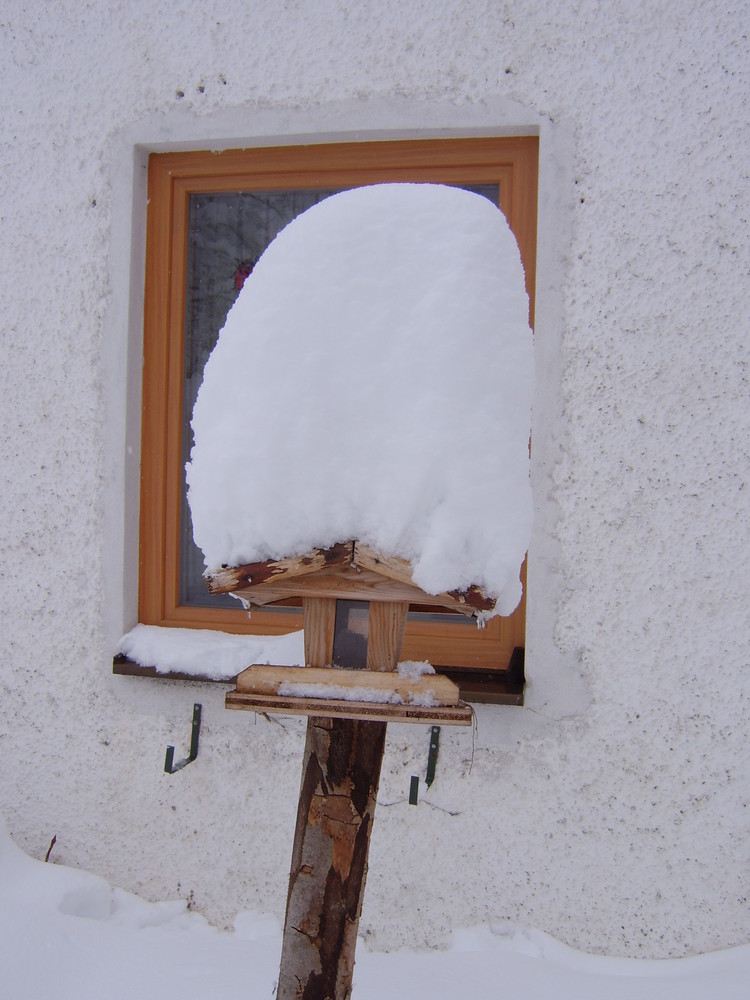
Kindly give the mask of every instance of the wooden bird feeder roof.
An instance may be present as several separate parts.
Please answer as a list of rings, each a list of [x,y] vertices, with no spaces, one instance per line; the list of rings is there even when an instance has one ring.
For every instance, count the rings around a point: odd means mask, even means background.
[[[428,594],[413,582],[411,564],[402,558],[382,554],[357,541],[349,541],[313,551],[304,555],[230,567],[223,567],[207,576],[208,589],[213,594],[234,593],[252,605],[262,606],[293,597],[307,596],[366,601],[394,601],[436,605],[470,616],[477,616],[494,608],[495,599],[486,595],[478,586],[436,594]]]

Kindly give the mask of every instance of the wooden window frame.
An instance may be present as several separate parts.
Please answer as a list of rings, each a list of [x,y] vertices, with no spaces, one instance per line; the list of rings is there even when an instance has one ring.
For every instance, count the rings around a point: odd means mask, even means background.
[[[149,160],[144,327],[139,566],[139,622],[152,625],[209,629],[252,634],[280,634],[302,627],[302,610],[255,610],[250,619],[238,604],[237,610],[184,606],[179,603],[180,513],[182,449],[182,397],[189,197],[195,193],[311,188],[330,189],[390,181],[499,185],[500,205],[518,241],[525,270],[533,326],[538,178],[538,137],[505,137],[382,141],[254,148],[221,152],[197,151],[152,154]],[[514,649],[524,646],[526,594],[512,617],[492,619],[483,630],[470,627],[463,621],[430,621],[417,616],[409,620],[402,653],[404,658],[424,659],[454,669],[506,670]]]

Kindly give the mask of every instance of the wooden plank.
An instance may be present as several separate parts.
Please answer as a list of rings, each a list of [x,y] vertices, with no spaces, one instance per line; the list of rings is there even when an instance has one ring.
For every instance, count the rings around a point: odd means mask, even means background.
[[[453,169],[460,171],[459,183],[469,183],[474,179],[469,170],[481,170],[482,183],[496,182],[498,170],[513,165],[530,145],[534,150],[539,144],[536,136],[409,139],[367,142],[313,143],[304,145],[229,149],[218,151],[175,151],[158,154],[154,158],[164,162],[164,169],[180,177],[194,178],[192,189],[210,191],[286,188],[328,188],[393,180],[393,174],[401,170],[408,171],[410,180],[423,179],[446,183],[444,170]]]
[[[392,580],[415,587],[412,577],[412,565],[407,561],[395,556],[382,554],[356,541],[354,547],[353,562],[358,567],[371,570]],[[495,598],[487,597],[479,587],[473,585],[464,590],[456,590],[436,595],[426,595],[418,602],[412,598],[412,603],[419,603],[437,604],[470,614],[493,609],[496,602]]]
[[[398,653],[401,649],[409,610],[409,602],[372,602],[369,607],[369,626],[366,667],[371,671],[395,671],[398,660]]]
[[[465,601],[461,602],[451,595],[427,595],[415,586],[390,579],[375,571],[353,567],[347,564],[321,570],[313,575],[291,579],[274,579],[268,583],[244,587],[235,587],[230,589],[252,605],[262,606],[292,597],[308,595],[374,602],[385,601],[435,605],[458,611],[467,616],[475,615],[477,610]]]
[[[495,602],[476,586],[435,595],[427,594],[413,582],[411,564],[396,556],[383,555],[357,541],[335,544],[327,549],[318,549],[301,556],[222,568],[207,577],[208,591],[213,594],[237,593],[259,606],[305,593],[312,593],[344,599],[407,601],[411,603],[426,603],[452,609],[468,615],[491,609]],[[322,573],[336,567],[338,574]],[[363,591],[355,594],[350,591],[352,587]]]
[[[164,578],[166,521],[163,512],[167,500],[166,439],[169,405],[167,392],[170,362],[170,301],[168,276],[172,252],[172,185],[169,172],[161,168],[157,159],[150,157],[148,171],[149,196],[146,225],[146,249],[147,269],[144,294],[143,386],[141,424],[141,486],[139,544],[139,621],[148,624],[159,624],[164,614],[164,592],[168,583]],[[155,337],[147,335],[150,330],[159,331]]]
[[[303,601],[305,663],[312,667],[324,667],[332,663],[335,630],[336,608],[336,600],[314,597],[305,597]]]
[[[358,541],[354,543],[353,562],[363,569],[370,569],[388,577],[393,580],[415,586],[412,577],[412,564],[400,557],[384,555]]]
[[[252,665],[238,674],[236,688],[239,693],[249,693],[278,695],[282,685],[303,686],[307,689],[312,686],[319,687],[321,698],[331,697],[330,691],[365,689],[369,692],[382,694],[382,702],[388,702],[399,696],[406,704],[429,699],[439,705],[456,705],[459,701],[459,690],[456,684],[445,676],[436,674],[424,675],[417,678],[404,677],[392,671],[383,670],[277,666],[271,665]],[[295,695],[290,691],[292,697],[303,697],[309,700],[318,700],[315,694]]]
[[[226,694],[225,707],[229,709],[284,715],[306,715],[312,717],[381,722],[451,725],[472,725],[472,710],[470,706],[462,702],[454,706],[427,706],[397,705],[363,702],[341,701],[334,699],[300,699],[267,695],[257,695],[233,691]]]
[[[317,549],[303,555],[275,560],[271,560],[231,567],[222,567],[206,577],[209,593],[216,594],[239,592],[269,581],[297,579],[317,572],[328,567],[352,562],[353,542],[336,544],[326,549]]]

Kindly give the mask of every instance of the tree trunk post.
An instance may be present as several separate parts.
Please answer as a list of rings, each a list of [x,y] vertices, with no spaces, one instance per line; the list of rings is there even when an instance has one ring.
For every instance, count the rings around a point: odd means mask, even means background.
[[[357,932],[362,907],[369,847],[387,726],[384,722],[312,717],[308,719],[299,801],[292,856],[277,1000],[348,1000],[351,994]],[[366,666],[370,669],[392,670],[396,667],[409,606],[402,602],[371,603]],[[336,601],[328,598],[304,598],[306,664],[322,667],[332,662]]]

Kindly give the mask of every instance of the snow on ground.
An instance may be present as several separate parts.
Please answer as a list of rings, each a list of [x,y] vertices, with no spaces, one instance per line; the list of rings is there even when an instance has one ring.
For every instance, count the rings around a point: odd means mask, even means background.
[[[414,581],[430,594],[477,585],[498,599],[497,612],[509,615],[521,597],[519,572],[528,544],[531,520],[528,447],[533,376],[533,348],[523,270],[517,243],[501,211],[480,195],[441,185],[387,183],[335,194],[297,217],[269,245],[245,283],[207,363],[192,417],[195,442],[187,472],[194,536],[209,569],[300,554],[354,538],[412,562]]]
[[[272,1000],[280,953],[280,927],[274,918],[251,912],[238,915],[233,933],[218,931],[179,901],[151,903],[112,887],[104,880],[89,873],[31,859],[14,845],[0,818],[0,995],[8,1000],[216,1000]],[[428,952],[369,953],[361,940],[358,945],[354,984],[354,1000],[454,1000],[465,995],[475,1000],[550,1000],[731,1000],[747,1000],[750,977],[750,945],[718,953],[681,960],[648,961],[589,956],[573,950],[540,933],[500,924],[457,932],[444,950]]]

